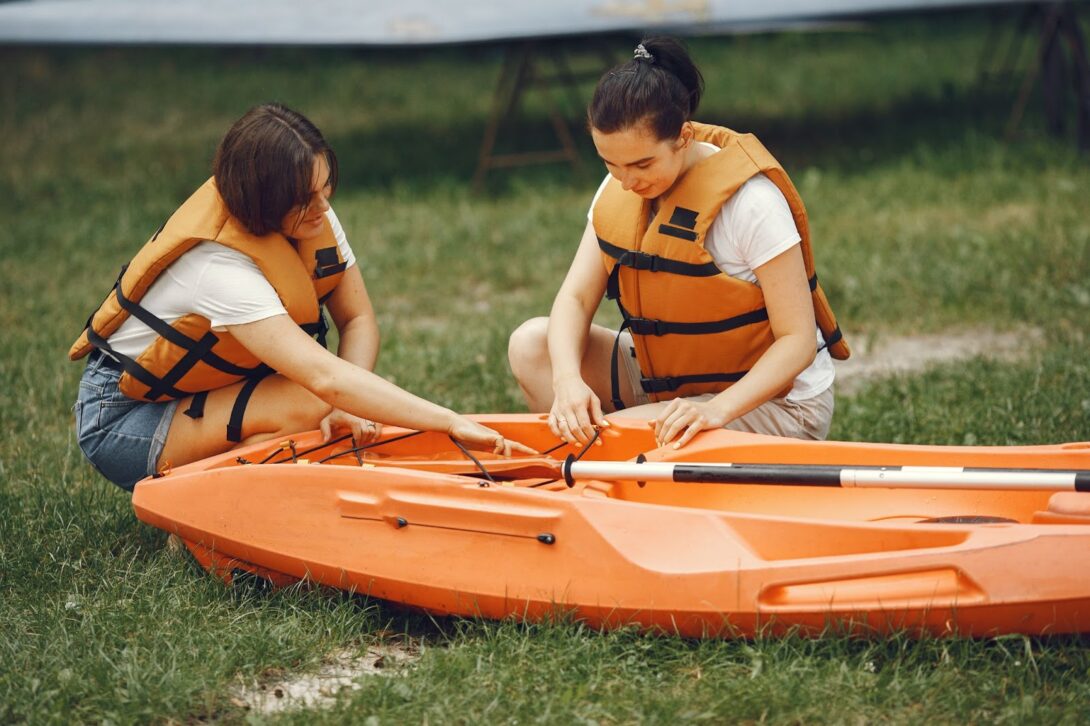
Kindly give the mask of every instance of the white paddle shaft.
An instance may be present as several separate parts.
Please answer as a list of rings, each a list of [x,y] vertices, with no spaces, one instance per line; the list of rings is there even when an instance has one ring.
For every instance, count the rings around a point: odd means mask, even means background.
[[[701,463],[573,461],[564,463],[564,476],[573,480],[593,479],[602,480],[666,481],[700,483],[722,483],[850,487],[948,489],[1078,491],[1090,491],[1090,471],[1054,471],[1037,469],[936,467],[876,467],[809,465]]]

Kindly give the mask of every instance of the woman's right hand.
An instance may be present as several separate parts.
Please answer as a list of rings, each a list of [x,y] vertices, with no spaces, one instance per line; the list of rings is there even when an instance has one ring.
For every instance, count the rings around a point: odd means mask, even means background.
[[[595,427],[608,427],[609,425],[602,412],[600,400],[591,388],[580,377],[572,377],[554,382],[554,401],[547,421],[551,431],[566,442],[575,445],[585,445],[593,438]]]
[[[495,454],[510,456],[513,452],[537,456],[539,452],[518,442],[506,439],[498,432],[457,414],[447,433],[453,438],[468,445],[469,448],[490,451]]]

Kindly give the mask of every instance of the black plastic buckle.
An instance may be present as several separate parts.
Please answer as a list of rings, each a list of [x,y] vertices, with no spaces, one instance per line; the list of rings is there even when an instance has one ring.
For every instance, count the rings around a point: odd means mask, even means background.
[[[646,393],[661,393],[673,391],[680,387],[681,383],[675,377],[661,377],[659,378],[641,378],[641,386]]]
[[[659,257],[648,253],[636,250],[629,250],[620,258],[619,263],[638,271],[648,271],[657,272],[658,268],[657,264]]]
[[[639,335],[651,335],[659,337],[667,334],[666,325],[665,321],[657,319],[652,319],[632,317],[627,320],[632,333]]]

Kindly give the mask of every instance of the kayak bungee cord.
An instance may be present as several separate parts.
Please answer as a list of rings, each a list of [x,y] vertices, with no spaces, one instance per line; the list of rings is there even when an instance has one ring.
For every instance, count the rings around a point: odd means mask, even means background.
[[[355,437],[349,433],[302,451],[297,451],[295,442],[292,438],[282,442],[257,464],[279,464],[291,462],[296,463],[309,454],[332,446],[349,439],[355,444]],[[360,452],[404,440],[425,433],[424,431],[413,431],[389,439],[365,444],[331,454],[317,461],[320,464],[348,455],[355,455],[357,462],[361,466],[365,463],[360,455]],[[459,441],[453,437],[448,436],[453,444],[476,466],[487,481],[481,482],[481,486],[495,484],[496,480],[479,459],[475,456]],[[601,428],[595,427],[594,434],[582,448],[574,455],[569,455],[565,465],[580,461],[601,436]],[[547,455],[567,446],[568,442],[562,441],[556,445],[543,451],[541,455]],[[275,461],[271,460],[285,450],[291,450],[291,456]],[[253,463],[241,457],[237,457],[236,461],[241,465]],[[535,487],[554,482],[560,479],[554,479],[531,485]],[[564,468],[566,478],[568,469]],[[569,480],[569,487],[574,484]]]
[[[487,478],[488,482],[480,482],[480,486],[485,487],[489,486],[489,483],[496,484],[495,480],[479,460],[459,441],[452,436],[448,436],[450,439],[462,453],[472,461],[483,474]]]
[[[425,431],[414,431],[385,440],[366,444],[329,455],[324,458],[320,459],[317,463],[321,464],[340,457],[351,454],[357,454],[360,452],[393,443],[423,434]],[[310,450],[306,453],[324,448],[337,441],[342,440],[346,437],[341,437],[343,438],[323,444]]]
[[[989,468],[922,466],[883,467],[790,464],[676,463],[653,462],[641,463],[600,461],[576,462],[570,458],[561,466],[565,481],[572,487],[576,479],[662,481],[686,483],[748,484],[848,488],[892,488],[994,490],[998,489],[1090,492],[1090,471],[1013,468]]]
[[[309,449],[297,452],[295,448],[295,441],[290,439],[280,444],[268,455],[257,464],[270,464],[294,463],[306,455],[329,447],[346,440],[350,439],[354,440],[353,434],[349,433],[322,443]],[[358,462],[362,465],[363,461],[359,455],[359,452],[403,440],[424,433],[423,431],[414,431],[390,439],[374,442],[337,452],[319,460],[317,463],[324,463],[333,459],[348,455],[355,454]],[[286,449],[290,449],[292,453],[290,457],[275,461],[269,461]],[[239,456],[236,460],[239,464],[248,464],[252,463]]]

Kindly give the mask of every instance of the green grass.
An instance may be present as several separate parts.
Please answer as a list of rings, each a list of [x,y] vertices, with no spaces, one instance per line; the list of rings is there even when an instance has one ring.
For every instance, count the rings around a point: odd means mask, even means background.
[[[545,313],[575,247],[599,170],[582,136],[588,170],[579,176],[557,166],[496,173],[481,197],[467,190],[501,57],[494,48],[407,51],[0,48],[0,432],[0,722],[245,720],[231,689],[272,674],[316,665],[327,653],[365,646],[389,632],[406,631],[426,644],[420,662],[398,678],[371,678],[323,714],[327,720],[556,722],[713,721],[1083,722],[1090,710],[1090,649],[1078,639],[913,640],[759,639],[749,642],[695,642],[625,633],[598,634],[571,622],[537,626],[428,619],[328,591],[227,589],[164,548],[164,535],[135,521],[127,496],[93,474],[74,445],[70,410],[80,369],[63,354],[123,261],[205,176],[219,135],[252,103],[276,98],[305,112],[324,130],[342,160],[342,186],[334,203],[363,266],[384,334],[379,371],[412,390],[464,411],[521,410],[522,404],[505,362],[506,336],[522,319]],[[820,271],[847,332],[890,335],[970,325],[1009,329],[1025,322],[1040,327],[1044,336],[1019,363],[972,361],[882,382],[838,403],[834,438],[958,444],[1018,444],[1090,439],[1090,203],[1090,165],[1069,140],[1046,137],[1035,105],[1014,145],[1001,138],[1015,90],[975,82],[987,16],[971,13],[884,19],[863,32],[771,35],[694,41],[693,50],[709,81],[701,118],[758,133],[790,170],[810,208]],[[523,123],[525,145],[548,145],[548,128],[539,103],[529,103]]]

